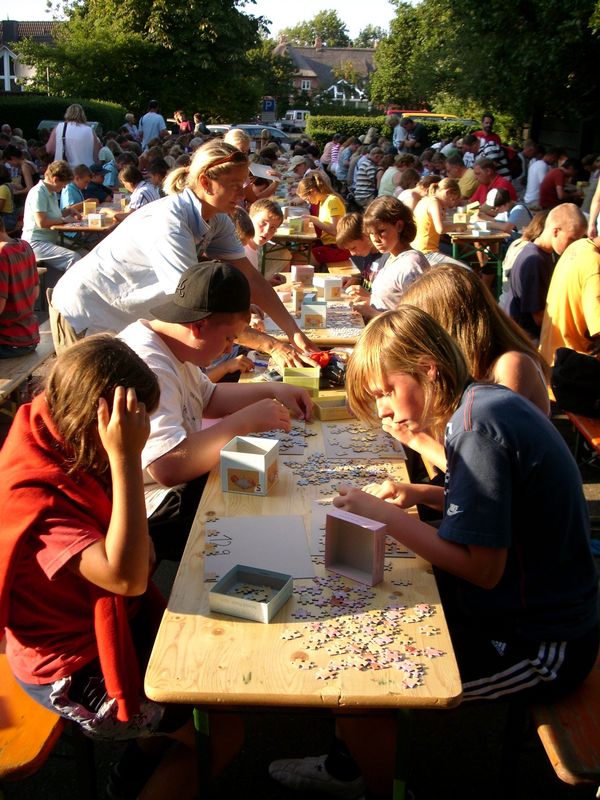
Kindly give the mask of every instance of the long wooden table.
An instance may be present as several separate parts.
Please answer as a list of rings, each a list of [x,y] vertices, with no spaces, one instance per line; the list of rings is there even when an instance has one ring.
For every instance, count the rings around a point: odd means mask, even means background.
[[[204,582],[205,569],[210,571],[205,554],[205,523],[216,518],[254,515],[259,526],[261,517],[272,515],[302,515],[308,536],[312,501],[325,502],[337,493],[329,489],[325,495],[321,484],[303,481],[295,474],[308,456],[324,451],[321,423],[310,423],[317,435],[308,439],[306,456],[280,456],[280,478],[267,497],[223,493],[217,468],[210,474],[153,649],[146,674],[145,691],[150,698],[164,702],[187,702],[211,711],[223,707],[248,707],[330,709],[392,709],[452,707],[460,702],[462,688],[433,572],[421,558],[387,557],[383,583],[373,588],[373,598],[361,612],[347,612],[363,623],[366,616],[399,604],[413,610],[423,603],[433,614],[422,622],[403,626],[419,652],[434,647],[441,653],[438,657],[415,657],[424,667],[424,680],[413,688],[406,687],[405,675],[396,668],[372,669],[347,668],[330,680],[317,680],[315,669],[298,669],[298,660],[314,660],[323,670],[331,656],[324,650],[307,652],[313,619],[296,617],[302,601],[303,580],[294,581],[294,595],[268,625],[212,613],[207,602],[211,584]],[[389,462],[396,479],[408,480],[404,461]],[[318,577],[330,575],[319,562],[314,566]],[[290,641],[284,637],[290,630],[299,637]],[[335,462],[336,469],[347,467],[348,461]],[[359,586],[349,580],[347,586]]]
[[[322,328],[303,328],[303,331],[317,347],[354,346],[358,338],[364,329],[364,321],[360,313],[353,311],[350,305],[350,298],[343,294],[339,299],[327,302],[327,326]],[[265,332],[282,341],[288,341],[288,336],[267,317]],[[277,287],[277,293],[291,292],[293,284],[290,273],[282,272],[287,282]],[[302,292],[317,292],[317,288],[309,287],[303,287]],[[294,316],[294,310],[290,302],[286,302],[285,307]]]

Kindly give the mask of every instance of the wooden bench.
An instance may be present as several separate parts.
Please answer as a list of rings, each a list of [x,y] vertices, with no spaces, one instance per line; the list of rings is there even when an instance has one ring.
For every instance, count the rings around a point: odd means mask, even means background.
[[[61,717],[42,707],[28,696],[15,680],[9,667],[5,653],[1,651],[0,656],[0,781],[9,780],[17,780],[33,774],[43,765],[64,730],[65,724]]]
[[[575,457],[578,462],[581,443],[582,436],[594,451],[592,457],[600,453],[600,418],[591,418],[564,411],[566,416],[575,429],[576,433],[574,452]]]
[[[573,692],[553,703],[533,705],[532,714],[538,734],[556,774],[562,781],[572,785],[589,784],[600,785],[600,653],[594,668],[583,684]]]
[[[14,392],[20,388],[47,359],[54,355],[54,346],[48,320],[40,326],[40,342],[34,352],[20,357],[0,360],[0,405],[9,399]]]
[[[9,666],[2,642],[0,646],[0,782],[15,781],[34,775],[44,764],[63,733],[67,734],[74,752],[77,776],[78,796],[84,800],[96,800],[96,777],[93,741],[85,736],[79,727],[40,705],[27,694],[16,681]],[[0,789],[0,799],[4,795]]]

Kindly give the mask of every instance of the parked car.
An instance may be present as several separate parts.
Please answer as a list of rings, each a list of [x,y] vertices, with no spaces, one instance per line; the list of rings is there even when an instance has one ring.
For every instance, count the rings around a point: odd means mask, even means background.
[[[230,124],[209,124],[206,126],[211,133],[215,133],[219,135],[223,135],[233,126]]]
[[[307,110],[288,110],[282,119],[276,123],[277,127],[284,131],[295,132],[302,132],[305,130],[307,123],[307,119],[310,112]]]
[[[284,150],[288,150],[293,145],[293,140],[282,131],[274,126],[255,124],[240,124],[232,126],[243,130],[257,143],[263,130],[268,131],[270,135]]]

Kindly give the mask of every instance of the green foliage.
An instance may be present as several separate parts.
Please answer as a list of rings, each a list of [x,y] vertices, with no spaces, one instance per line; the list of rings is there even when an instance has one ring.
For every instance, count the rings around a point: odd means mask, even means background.
[[[384,136],[391,138],[391,130],[387,124],[387,120],[384,115],[374,116],[335,116],[315,115],[311,114],[308,119],[306,133],[312,140],[317,134],[321,138],[325,136],[325,142],[329,141],[335,133],[341,133],[344,139],[353,136],[365,135],[369,127],[375,127]]]
[[[127,111],[125,107],[118,104],[103,101],[83,99],[78,97],[53,97],[24,94],[20,96],[12,95],[0,95],[0,119],[14,127],[19,127],[23,129],[25,138],[38,138],[37,126],[42,119],[62,120],[67,107],[75,102],[79,104],[84,108],[88,121],[97,121],[102,125],[103,131],[116,130],[124,123],[124,116]]]
[[[377,42],[382,41],[387,35],[387,31],[379,26],[367,24],[360,32],[353,42],[353,46],[357,48],[373,48]]]
[[[247,91],[253,96],[261,97],[267,95],[274,97],[277,103],[278,115],[282,116],[288,108],[297,106],[290,106],[288,99],[293,92],[293,80],[295,69],[292,61],[288,56],[282,57],[273,54],[274,42],[270,40],[262,40],[258,48],[248,51],[249,72],[247,77],[248,85]]]
[[[321,148],[336,133],[340,133],[345,138],[362,135],[366,133],[369,127],[375,127],[381,135],[391,139],[392,130],[387,123],[387,119],[385,115],[363,117],[357,116],[335,116],[315,115],[311,114],[308,119],[306,133],[311,139],[315,139]],[[427,128],[431,142],[437,141],[441,138],[453,138],[457,136],[462,136],[474,129],[461,123],[449,122],[438,122],[423,120],[423,124]]]
[[[38,73],[30,88],[41,91],[46,89],[46,67],[50,76],[50,89],[53,95],[82,95],[123,102],[138,113],[145,110],[147,101],[157,95],[166,113],[177,108],[202,111],[206,116],[246,117],[255,113],[261,96],[270,93],[256,80],[249,83],[250,64],[247,53],[260,46],[258,33],[263,20],[243,13],[236,7],[244,0],[191,0],[185,3],[169,3],[165,0],[81,0],[67,5],[68,22],[61,28],[55,45],[41,45],[28,41],[16,46],[22,61],[35,67]]]
[[[323,45],[329,47],[345,47],[351,44],[348,34],[347,27],[334,10],[324,10],[319,12],[312,19],[284,29],[279,32],[285,35],[290,43],[302,46],[312,47],[317,37],[321,39]]]
[[[592,116],[597,114],[597,100],[600,88],[600,73],[591,66],[600,61],[600,3],[596,0],[579,0],[570,4],[557,0],[519,0],[511,4],[502,0],[489,0],[484,4],[476,0],[464,0],[459,5],[452,0],[424,0],[414,5],[398,0],[388,38],[378,46],[375,57],[377,69],[372,81],[371,100],[380,103],[397,103],[406,107],[424,99],[450,112],[447,103],[439,103],[439,98],[455,98],[458,107],[454,110],[461,116],[478,116],[481,109],[501,110],[506,119],[496,127],[507,137],[515,131],[515,121],[522,122],[534,116],[560,110],[562,115]]]

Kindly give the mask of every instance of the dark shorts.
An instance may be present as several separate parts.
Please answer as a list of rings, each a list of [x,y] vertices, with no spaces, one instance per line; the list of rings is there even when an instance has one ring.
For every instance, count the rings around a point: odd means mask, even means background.
[[[435,570],[463,686],[463,701],[508,699],[512,696],[518,695],[528,700],[550,700],[572,690],[584,680],[591,670],[597,657],[600,640],[598,625],[583,636],[567,641],[530,641],[486,629],[485,623],[468,619],[454,604],[452,592],[447,590],[445,575]]]
[[[155,548],[157,563],[163,559],[180,561],[182,556],[197,509],[208,475],[204,475],[186,484],[173,488],[165,497],[159,506],[148,519],[149,531]]]

